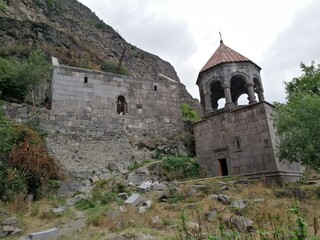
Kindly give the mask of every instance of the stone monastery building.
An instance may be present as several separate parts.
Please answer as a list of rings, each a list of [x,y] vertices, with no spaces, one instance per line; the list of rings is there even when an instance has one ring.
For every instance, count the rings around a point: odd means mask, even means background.
[[[263,89],[260,73],[261,68],[256,64],[242,55],[228,47],[221,40],[218,48],[200,71],[197,81],[200,93],[200,98],[203,115],[203,120],[198,122],[194,126],[194,132],[195,136],[197,157],[201,164],[210,176],[242,175],[246,175],[254,178],[264,176],[268,178],[286,181],[298,180],[302,175],[302,167],[298,164],[280,163],[275,153],[278,139],[274,126],[273,121],[274,106],[264,100]],[[238,98],[245,93],[248,97],[248,105],[238,105]],[[224,107],[219,109],[218,101],[225,98],[225,103]]]

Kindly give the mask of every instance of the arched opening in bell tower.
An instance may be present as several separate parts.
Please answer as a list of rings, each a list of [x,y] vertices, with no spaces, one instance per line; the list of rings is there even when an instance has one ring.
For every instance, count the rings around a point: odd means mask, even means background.
[[[246,93],[246,97],[248,93],[246,86],[246,83],[244,79],[240,76],[234,76],[233,78],[232,76],[230,83],[231,81],[231,88],[230,90],[231,92],[232,101],[235,105],[239,105],[238,104],[239,97]],[[248,104],[248,101],[247,102]]]
[[[222,98],[223,99],[225,98],[224,93],[224,91],[221,85],[221,82],[219,81],[215,81],[211,86],[211,106],[213,110],[216,110],[224,107]],[[225,103],[225,100],[224,101]]]

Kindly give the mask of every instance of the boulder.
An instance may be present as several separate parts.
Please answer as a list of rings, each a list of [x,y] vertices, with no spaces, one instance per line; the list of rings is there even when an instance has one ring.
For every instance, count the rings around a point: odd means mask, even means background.
[[[126,200],[128,199],[128,194],[124,192],[117,195],[117,196],[119,199]]]
[[[57,191],[57,195],[61,197],[69,197],[73,196],[76,192],[81,192],[83,191],[83,187],[81,183],[80,182],[75,180],[73,180],[69,181],[61,182],[59,189]]]
[[[231,224],[234,226],[241,232],[249,231],[249,232],[253,230],[253,221],[242,216],[235,216],[230,219]]]
[[[231,205],[232,207],[238,210],[242,210],[242,209],[246,208],[247,205],[246,204],[243,200],[236,200],[232,202]]]
[[[216,219],[217,215],[218,212],[216,208],[213,209],[209,211],[209,212],[205,214],[205,219],[210,222],[214,221]]]
[[[150,222],[151,227],[158,229],[162,228],[163,227],[163,223],[162,219],[158,216],[154,216],[154,218],[153,216]]]
[[[227,205],[231,203],[230,198],[229,196],[223,194],[219,194],[219,196],[218,200],[225,204],[227,204]]]
[[[59,215],[66,211],[68,209],[66,208],[67,207],[61,206],[57,208],[53,208],[52,210],[55,214]]]

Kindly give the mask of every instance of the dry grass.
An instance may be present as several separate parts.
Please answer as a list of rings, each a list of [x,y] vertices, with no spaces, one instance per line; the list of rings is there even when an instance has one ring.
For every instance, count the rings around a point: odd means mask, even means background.
[[[260,231],[253,233],[239,233],[239,239],[280,239],[282,233],[285,240],[297,227],[298,216],[308,225],[309,236],[320,236],[319,230],[320,214],[319,200],[316,196],[315,191],[316,186],[308,185],[300,185],[299,187],[307,192],[307,199],[300,201],[290,198],[276,198],[274,192],[280,188],[279,186],[266,187],[261,181],[248,185],[234,185],[227,180],[228,189],[222,189],[218,182],[222,179],[214,179],[201,182],[207,186],[207,189],[191,194],[193,182],[181,185],[178,192],[172,194],[186,196],[175,203],[161,203],[157,201],[159,193],[152,192],[144,194],[144,198],[153,200],[152,207],[143,214],[138,214],[138,207],[125,206],[127,212],[121,212],[117,202],[85,210],[86,218],[86,226],[79,231],[74,230],[60,239],[103,239],[114,234],[137,233],[143,233],[155,236],[155,239],[179,239],[179,233],[178,228],[183,226],[182,217],[187,222],[192,221],[200,224],[202,236],[220,236],[221,230],[218,226],[223,226],[224,231],[229,234],[232,229],[223,224],[223,219],[228,219],[239,214],[253,221],[255,229]],[[72,208],[67,213],[60,216],[52,214],[51,208],[57,206],[56,201],[46,199],[33,203],[30,208],[22,208],[25,206],[20,198],[5,207],[10,212],[21,216],[20,224],[24,233],[43,230],[54,227],[64,228],[77,220]],[[225,205],[213,199],[210,195],[220,193],[227,195],[233,200],[242,199],[246,201],[247,206],[244,210],[236,211],[229,205]],[[205,214],[214,209],[218,210],[217,216],[212,222],[206,221]],[[162,224],[156,224],[151,221],[156,216],[161,220]],[[299,215],[293,213],[292,209],[298,207]],[[280,234],[277,238],[276,231]],[[0,208],[4,207],[0,202]]]

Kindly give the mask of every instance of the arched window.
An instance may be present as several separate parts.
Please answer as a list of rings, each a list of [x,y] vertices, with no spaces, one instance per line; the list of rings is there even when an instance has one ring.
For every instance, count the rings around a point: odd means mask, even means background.
[[[116,102],[117,108],[117,113],[120,115],[125,115],[127,112],[127,103],[124,96],[119,96],[117,99],[117,104]]]

